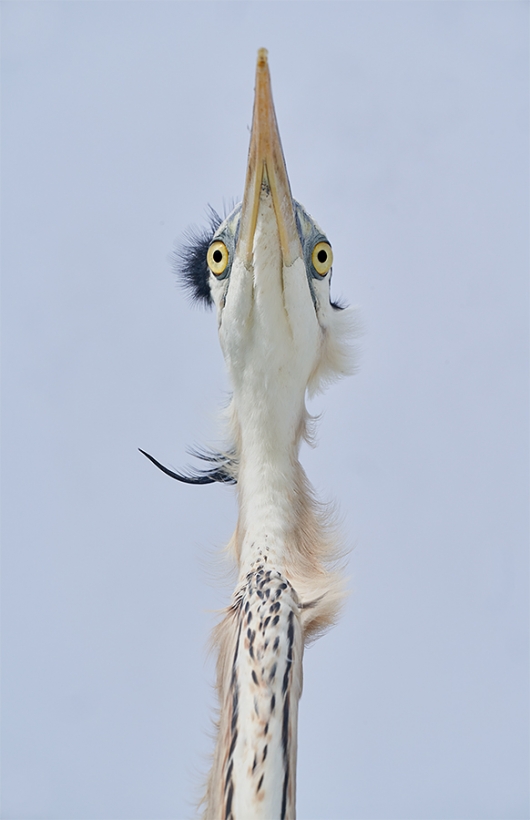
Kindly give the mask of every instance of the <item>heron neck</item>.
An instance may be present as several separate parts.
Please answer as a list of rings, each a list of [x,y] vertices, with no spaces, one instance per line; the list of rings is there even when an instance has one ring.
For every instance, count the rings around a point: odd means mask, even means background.
[[[243,577],[258,562],[264,562],[269,566],[280,570],[284,567],[285,548],[295,525],[295,490],[297,473],[300,469],[298,455],[301,424],[287,423],[284,417],[282,425],[267,413],[270,407],[261,414],[255,411],[253,420],[241,427],[241,443],[239,477],[239,497],[240,515],[238,525],[238,536],[240,556],[240,573]]]

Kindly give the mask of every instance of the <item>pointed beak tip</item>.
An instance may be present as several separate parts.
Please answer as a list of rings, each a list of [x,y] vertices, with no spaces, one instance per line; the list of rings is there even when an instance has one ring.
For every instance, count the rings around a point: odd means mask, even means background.
[[[268,50],[265,48],[261,48],[258,50],[257,63],[257,67],[262,68],[267,67],[268,63]]]

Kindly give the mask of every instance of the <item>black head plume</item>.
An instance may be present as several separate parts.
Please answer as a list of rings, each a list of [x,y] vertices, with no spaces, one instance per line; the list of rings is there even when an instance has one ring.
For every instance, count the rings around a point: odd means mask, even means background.
[[[236,466],[233,457],[229,455],[196,451],[191,453],[202,460],[214,464],[209,470],[196,470],[195,472],[183,473],[177,473],[162,465],[158,460],[142,449],[138,448],[140,452],[144,455],[157,467],[167,475],[183,483],[198,485],[211,484],[216,482],[228,484],[237,484],[237,479],[235,474]]]
[[[222,217],[209,205],[208,214],[209,226],[203,229],[191,228],[185,233],[183,245],[175,250],[173,256],[173,269],[178,276],[182,285],[192,299],[206,306],[211,307],[213,303],[209,285],[209,272],[207,264],[207,252],[216,231],[222,222]]]

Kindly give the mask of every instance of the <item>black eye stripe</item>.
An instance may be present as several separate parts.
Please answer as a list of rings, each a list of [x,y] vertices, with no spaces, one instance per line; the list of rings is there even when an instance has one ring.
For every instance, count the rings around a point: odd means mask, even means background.
[[[204,230],[190,229],[184,235],[184,240],[181,246],[174,252],[172,261],[175,272],[178,276],[182,285],[189,294],[191,298],[209,307],[213,306],[213,302],[209,283],[210,275],[207,263],[207,252],[215,234],[222,222],[222,218],[211,208],[208,214],[209,226]]]

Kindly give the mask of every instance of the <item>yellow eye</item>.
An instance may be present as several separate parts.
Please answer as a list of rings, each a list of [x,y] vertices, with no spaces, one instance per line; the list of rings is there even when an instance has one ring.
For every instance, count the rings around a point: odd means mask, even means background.
[[[226,246],[223,241],[215,241],[208,247],[207,258],[207,264],[210,269],[216,276],[220,276],[225,270],[228,264],[229,256]]]
[[[320,276],[325,276],[331,268],[333,260],[333,256],[331,246],[326,242],[322,241],[317,243],[314,248],[312,254],[312,262],[315,269]]]

